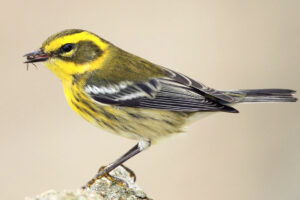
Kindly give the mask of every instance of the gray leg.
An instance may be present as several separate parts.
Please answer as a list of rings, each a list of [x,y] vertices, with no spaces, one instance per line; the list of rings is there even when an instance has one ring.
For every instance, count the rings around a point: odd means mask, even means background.
[[[99,179],[123,163],[132,157],[146,149],[151,146],[151,142],[150,140],[148,141],[141,140],[137,144],[121,157],[114,162],[110,164],[96,174],[95,178],[88,182],[86,186],[84,187],[88,187],[93,184],[96,179]]]

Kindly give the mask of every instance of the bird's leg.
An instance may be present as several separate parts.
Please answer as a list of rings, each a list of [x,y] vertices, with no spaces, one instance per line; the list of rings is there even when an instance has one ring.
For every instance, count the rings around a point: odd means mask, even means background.
[[[141,152],[147,148],[151,145],[151,142],[149,141],[142,141],[144,140],[140,141],[132,148],[125,154],[114,162],[107,166],[96,175],[96,176],[101,178],[103,175],[108,173],[126,161],[137,154]]]
[[[151,146],[151,142],[150,140],[146,141],[145,140],[141,140],[132,148],[126,153],[114,162],[110,164],[104,168],[100,168],[100,169],[94,178],[87,183],[83,188],[86,188],[91,186],[96,180],[101,178],[106,175],[108,175],[108,173],[123,163],[132,157],[146,149]]]

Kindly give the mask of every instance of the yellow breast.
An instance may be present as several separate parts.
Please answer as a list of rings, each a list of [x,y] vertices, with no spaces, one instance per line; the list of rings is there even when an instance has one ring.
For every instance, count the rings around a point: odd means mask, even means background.
[[[76,84],[68,83],[70,84],[64,84],[64,90],[67,101],[72,109],[78,114],[90,123],[107,131],[128,138],[137,140],[144,139],[151,139],[154,143],[160,139],[170,136],[172,134],[182,132],[182,126],[186,123],[188,118],[192,115],[192,113],[178,112],[150,109],[123,107],[101,104],[92,100],[84,91],[79,80]]]

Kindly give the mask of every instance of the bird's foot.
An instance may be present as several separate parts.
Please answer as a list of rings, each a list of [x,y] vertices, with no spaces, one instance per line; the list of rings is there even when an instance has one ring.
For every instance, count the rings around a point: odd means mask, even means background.
[[[87,184],[82,187],[82,189],[86,189],[88,188],[96,182],[94,181],[96,181],[102,178],[106,178],[107,179],[113,183],[128,187],[129,184],[127,182],[122,179],[115,176],[110,175],[108,171],[107,173],[106,170],[107,166],[103,166],[99,168],[98,172],[95,176],[95,177],[90,180]],[[123,165],[119,165],[122,167],[128,172],[130,177],[133,178],[134,183],[136,180],[136,176],[134,172],[130,169],[127,167]]]

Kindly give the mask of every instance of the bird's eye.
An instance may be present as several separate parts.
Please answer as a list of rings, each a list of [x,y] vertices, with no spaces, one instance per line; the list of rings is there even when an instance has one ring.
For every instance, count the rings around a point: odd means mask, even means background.
[[[63,53],[69,52],[73,49],[74,45],[75,44],[69,43],[66,44],[60,47],[60,52]]]

